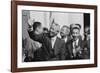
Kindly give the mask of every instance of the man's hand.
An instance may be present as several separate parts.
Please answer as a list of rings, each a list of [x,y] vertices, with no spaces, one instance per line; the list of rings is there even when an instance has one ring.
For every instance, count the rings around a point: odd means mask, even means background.
[[[29,46],[30,44],[30,49],[36,50],[42,47],[42,44],[38,42],[33,40],[30,38],[29,39],[30,42]]]
[[[34,46],[35,44],[36,49],[38,49],[42,47],[42,44],[36,41],[34,41]]]
[[[34,20],[28,19],[27,23],[28,25],[28,29],[26,30],[31,31],[33,31],[33,23],[36,21],[33,19]]]

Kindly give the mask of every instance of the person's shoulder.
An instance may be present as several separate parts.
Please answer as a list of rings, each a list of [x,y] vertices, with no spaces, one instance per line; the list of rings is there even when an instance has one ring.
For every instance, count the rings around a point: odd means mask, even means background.
[[[68,40],[66,43],[68,45],[72,43],[73,41],[73,39],[71,38],[69,39]]]

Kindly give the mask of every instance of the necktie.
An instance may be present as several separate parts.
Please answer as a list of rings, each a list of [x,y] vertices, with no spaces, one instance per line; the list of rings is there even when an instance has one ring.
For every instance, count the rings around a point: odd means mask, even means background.
[[[76,41],[74,41],[73,53],[74,57],[76,57],[76,50],[77,48]]]

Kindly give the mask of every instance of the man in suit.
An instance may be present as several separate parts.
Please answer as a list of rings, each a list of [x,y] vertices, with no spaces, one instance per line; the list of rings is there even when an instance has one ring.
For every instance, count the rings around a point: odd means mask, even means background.
[[[27,30],[30,31],[32,30],[31,25],[29,25],[30,23],[28,21],[28,29],[26,29],[26,25],[24,31],[22,38],[22,49],[23,47],[22,52],[22,58],[23,62],[31,62],[34,57],[34,52],[40,48],[41,48],[42,44],[36,41],[32,40],[32,38],[30,38],[30,36],[27,31]],[[27,25],[27,23],[24,24]]]
[[[70,28],[66,25],[65,25],[61,27],[60,34],[62,41],[63,39],[66,44],[65,47],[67,46],[68,41],[70,41],[70,38],[71,40],[69,33],[70,35]],[[66,51],[65,55],[66,53],[66,60],[69,59],[70,56],[68,55],[70,55],[68,50],[67,47],[65,51]]]
[[[42,44],[41,48],[40,48],[36,50],[35,49],[34,56],[34,57],[32,61],[47,61],[50,57],[50,50],[51,48],[50,43],[48,38],[43,32],[42,24],[39,22],[34,22],[33,27],[33,31],[29,32],[29,34],[32,40],[33,40]]]
[[[53,60],[51,61],[58,60],[64,60],[65,58],[65,42],[59,38],[57,36],[59,32],[60,28],[60,26],[56,23],[51,24],[50,28],[48,33],[43,33],[43,34],[39,36],[39,34],[37,37],[36,33],[40,31],[41,33],[40,28],[41,26],[39,22],[37,23],[35,22],[33,25],[33,27],[34,31],[30,32],[29,33],[30,36],[33,40],[38,42],[42,44],[42,47],[39,49],[35,51],[35,60],[38,61],[48,61]],[[39,24],[38,28],[37,25],[38,24]],[[36,26],[34,25],[35,23],[36,25]],[[34,33],[33,32],[35,32],[35,36]]]
[[[69,54],[70,58],[71,59],[82,59],[83,57],[83,50],[82,39],[80,35],[80,31],[81,27],[80,24],[74,24],[70,26],[71,30],[71,39],[67,44],[67,48],[69,52],[70,56]]]
[[[60,33],[61,39],[65,41],[65,43],[69,41],[70,39],[69,32],[70,34],[70,28],[66,25],[65,25],[61,27]]]
[[[51,49],[50,53],[51,51],[51,56],[50,60],[64,60],[65,58],[65,42],[61,39],[58,37],[57,36],[59,32],[60,28],[60,27],[57,23],[53,23],[50,27],[49,34],[49,36],[51,40]]]

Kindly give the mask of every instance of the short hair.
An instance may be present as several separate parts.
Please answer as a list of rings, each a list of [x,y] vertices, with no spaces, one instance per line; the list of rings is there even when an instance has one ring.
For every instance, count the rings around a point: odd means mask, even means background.
[[[54,22],[53,24],[57,25],[55,26],[61,26],[59,24]]]
[[[33,25],[33,31],[35,31],[37,27],[41,26],[41,22],[34,22]]]
[[[44,27],[43,29],[44,31],[48,31],[48,28]]]
[[[66,27],[66,28],[70,29],[67,25],[63,25],[62,27]]]

